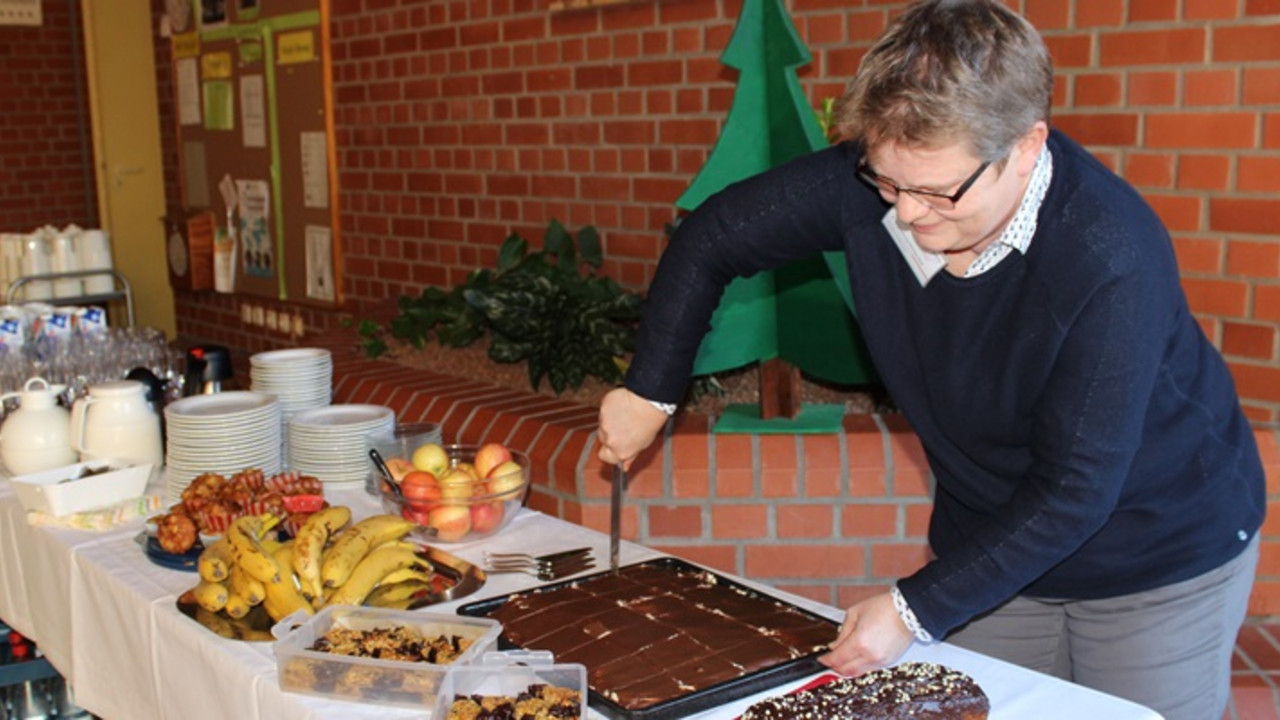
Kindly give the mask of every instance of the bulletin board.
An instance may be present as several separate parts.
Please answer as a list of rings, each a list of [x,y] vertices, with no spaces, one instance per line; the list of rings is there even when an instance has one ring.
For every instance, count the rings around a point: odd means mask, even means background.
[[[220,290],[328,306],[341,304],[341,259],[329,26],[329,0],[165,0],[170,26],[182,198],[185,213],[212,212],[216,219],[215,268],[234,274],[234,287],[220,286]]]

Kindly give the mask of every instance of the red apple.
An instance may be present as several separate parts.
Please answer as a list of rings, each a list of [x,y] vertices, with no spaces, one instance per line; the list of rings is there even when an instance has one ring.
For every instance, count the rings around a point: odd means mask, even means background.
[[[504,515],[504,510],[501,502],[474,503],[470,508],[472,532],[486,534],[496,530],[502,522]]]
[[[427,510],[416,508],[410,505],[407,505],[402,508],[401,513],[402,517],[421,526],[430,526],[430,521],[429,513]]]
[[[489,477],[493,469],[512,459],[510,451],[500,443],[486,443],[479,448],[475,456],[474,465],[479,477],[484,478]]]
[[[521,466],[512,459],[493,468],[488,477],[488,488],[490,493],[495,495],[504,494],[515,491],[522,486],[525,480]]]
[[[473,486],[476,481],[472,475],[464,470],[455,468],[439,480],[440,487],[444,498],[459,499],[470,498],[473,494]]]
[[[428,524],[436,530],[438,540],[450,542],[461,540],[471,529],[471,514],[469,508],[464,505],[439,505],[430,511]]]
[[[416,469],[433,473],[438,476],[442,475],[449,467],[449,459],[447,451],[440,445],[435,443],[426,443],[415,450],[412,457],[412,464]]]
[[[402,493],[408,505],[413,508],[420,511],[428,511],[435,507],[444,496],[441,485],[436,476],[428,472],[416,470],[406,475],[400,485]]]
[[[403,458],[397,457],[391,457],[386,460],[386,465],[391,474],[393,480],[398,483],[402,482],[406,475],[415,470],[415,468],[411,462]]]

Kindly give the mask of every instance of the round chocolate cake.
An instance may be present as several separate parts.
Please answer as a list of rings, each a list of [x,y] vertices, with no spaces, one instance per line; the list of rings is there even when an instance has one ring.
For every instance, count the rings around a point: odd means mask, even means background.
[[[974,680],[966,674],[934,663],[908,662],[853,678],[844,678],[804,691],[767,699],[752,705],[739,720],[893,720],[909,718],[913,720],[986,720],[990,707],[989,700]]]

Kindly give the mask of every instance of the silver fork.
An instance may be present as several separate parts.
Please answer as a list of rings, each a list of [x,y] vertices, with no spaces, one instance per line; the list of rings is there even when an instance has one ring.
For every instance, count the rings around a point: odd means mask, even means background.
[[[541,562],[548,563],[564,559],[590,554],[592,547],[581,547],[568,550],[559,551],[537,556],[526,553],[512,552],[500,552],[486,551],[483,553],[486,563],[490,560],[507,561],[522,561],[530,563]]]
[[[491,573],[520,572],[536,577],[543,581],[551,581],[586,571],[594,568],[594,561],[588,553],[578,554],[551,560],[500,558],[486,557],[485,570]]]

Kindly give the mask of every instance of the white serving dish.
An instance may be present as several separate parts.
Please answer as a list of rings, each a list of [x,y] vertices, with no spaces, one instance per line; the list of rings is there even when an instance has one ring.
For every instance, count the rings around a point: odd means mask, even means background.
[[[11,478],[12,488],[26,510],[43,512],[55,516],[62,516],[99,508],[144,495],[153,468],[153,464],[130,464],[109,458],[74,464]],[[84,468],[98,468],[108,466],[108,472],[75,479]]]

